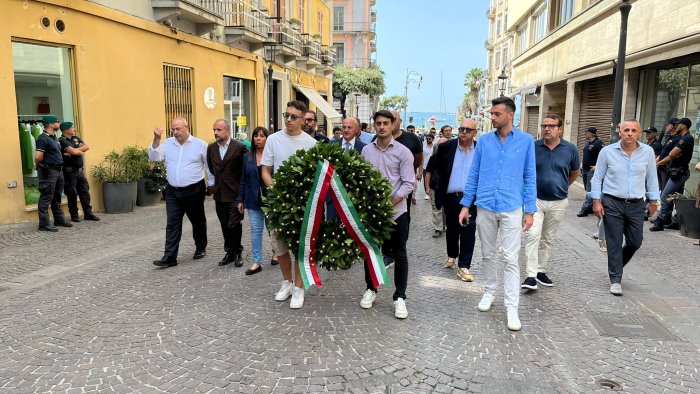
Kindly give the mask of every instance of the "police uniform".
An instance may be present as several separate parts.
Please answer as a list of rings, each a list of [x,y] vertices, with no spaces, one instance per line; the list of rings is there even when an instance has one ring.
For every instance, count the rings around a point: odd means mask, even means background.
[[[59,138],[64,163],[63,172],[65,183],[64,192],[67,198],[69,211],[72,221],[76,222],[80,221],[77,202],[79,196],[84,216],[86,220],[100,220],[92,213],[91,200],[89,190],[89,184],[84,174],[84,159],[82,155],[71,156],[67,150],[70,147],[77,149],[84,143],[78,136],[74,135],[69,137],[63,136]],[[60,125],[61,132],[73,127],[73,123],[69,122],[65,122]]]
[[[72,225],[66,221],[61,206],[61,197],[64,186],[64,181],[62,169],[63,163],[63,159],[59,142],[55,135],[50,135],[46,130],[37,138],[36,145],[36,152],[43,152],[43,158],[37,167],[40,196],[38,203],[39,226],[39,230],[48,231],[58,231],[55,227],[51,225],[48,209],[50,205],[54,221],[54,225],[61,226],[71,227]],[[46,125],[58,122],[54,116],[45,116],[42,121]]]

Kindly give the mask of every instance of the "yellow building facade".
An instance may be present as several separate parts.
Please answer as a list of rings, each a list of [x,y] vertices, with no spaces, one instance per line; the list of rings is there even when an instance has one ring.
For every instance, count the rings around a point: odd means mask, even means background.
[[[211,125],[218,118],[230,119],[235,134],[252,130],[257,125],[268,125],[266,119],[278,119],[285,100],[300,99],[316,109],[318,97],[331,97],[332,63],[323,58],[324,45],[330,44],[330,9],[323,0],[288,0],[283,14],[270,15],[270,10],[285,2],[272,0],[256,2],[233,0],[145,1],[38,1],[0,0],[0,6],[7,21],[0,27],[0,89],[5,93],[0,103],[0,115],[6,122],[8,148],[0,158],[1,189],[0,224],[37,220],[36,205],[25,201],[25,189],[37,181],[35,173],[25,162],[32,149],[19,141],[21,133],[36,132],[43,114],[54,114],[62,121],[74,121],[78,135],[91,147],[85,157],[86,174],[91,181],[91,193],[95,210],[100,211],[102,206],[101,187],[90,179],[91,168],[109,152],[131,145],[149,146],[154,127],[167,128],[169,119],[178,115],[188,119],[193,135],[212,142]],[[310,47],[300,40],[283,56],[280,41],[279,27],[302,14],[309,15],[291,33],[304,37],[318,34],[313,41],[318,43],[319,52],[309,55]],[[273,96],[269,98],[268,67],[273,67]],[[275,56],[265,61],[264,45],[274,49]],[[263,30],[257,29],[256,22],[263,22]]]

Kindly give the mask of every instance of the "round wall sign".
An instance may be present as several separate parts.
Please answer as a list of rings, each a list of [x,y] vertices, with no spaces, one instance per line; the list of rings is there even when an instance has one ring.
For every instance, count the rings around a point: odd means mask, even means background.
[[[214,109],[216,105],[215,94],[215,90],[213,87],[209,87],[205,89],[204,94],[204,104],[206,108],[210,109]]]

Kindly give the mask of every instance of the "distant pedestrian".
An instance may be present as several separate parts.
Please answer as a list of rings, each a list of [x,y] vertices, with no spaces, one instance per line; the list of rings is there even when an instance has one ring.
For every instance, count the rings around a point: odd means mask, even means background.
[[[529,135],[513,127],[515,104],[511,98],[501,96],[493,100],[490,113],[492,123],[496,130],[481,137],[475,151],[475,155],[469,175],[466,181],[459,220],[463,226],[469,225],[471,205],[476,205],[478,216],[476,223],[481,244],[485,292],[478,306],[479,311],[489,311],[495,298],[497,283],[497,270],[500,261],[504,264],[504,302],[507,312],[507,327],[515,332],[522,329],[518,314],[520,273],[518,262],[518,256],[521,244],[521,233],[530,229],[536,210],[536,181],[534,139]]]
[[[593,200],[593,211],[596,216],[603,219],[607,248],[609,278],[611,283],[610,293],[618,296],[623,294],[621,284],[623,273],[623,268],[631,259],[642,243],[644,216],[644,195],[654,202],[647,204],[647,209],[652,216],[657,208],[659,196],[658,180],[656,176],[656,165],[652,148],[638,142],[642,128],[637,120],[631,119],[618,126],[620,141],[603,148],[596,163],[596,171],[592,180],[590,196]]]
[[[424,174],[424,182],[425,192],[431,202],[431,213],[433,228],[432,238],[438,238],[442,236],[446,229],[445,225],[446,219],[442,207],[437,209],[435,197],[435,191],[438,186],[440,176],[437,170],[436,162],[437,158],[437,154],[433,153],[428,161]]]
[[[63,154],[63,158],[64,162],[63,171],[65,185],[64,192],[66,194],[71,221],[76,222],[81,222],[79,214],[77,202],[79,197],[85,221],[86,220],[97,221],[101,220],[92,212],[91,200],[88,181],[84,173],[84,154],[90,148],[76,134],[73,122],[64,122],[60,124],[60,128],[62,135],[59,140]]]
[[[164,256],[159,260],[155,260],[153,264],[160,267],[170,267],[178,265],[177,259],[182,232],[182,222],[186,214],[192,225],[194,242],[196,247],[193,259],[201,259],[206,256],[207,234],[206,217],[204,207],[204,201],[206,194],[205,169],[206,165],[207,143],[200,139],[190,134],[189,128],[186,118],[176,118],[171,121],[170,130],[173,136],[161,141],[164,130],[156,127],[153,132],[153,140],[149,148],[149,160],[157,162],[165,161],[168,185],[165,190],[166,209],[167,219]]]
[[[647,144],[654,150],[655,156],[659,156],[662,150],[663,146],[660,141],[657,137],[658,131],[655,127],[652,126],[645,129],[644,132],[646,134]]]
[[[426,170],[429,160],[433,153],[434,143],[434,135],[428,134],[424,137],[423,148],[423,172],[424,186],[428,186],[425,182],[426,174]],[[427,193],[424,198],[426,200],[430,200],[430,196]]]
[[[444,142],[449,140],[452,139],[452,127],[448,125],[443,125],[440,130],[440,138],[438,138],[437,143],[438,145]]]
[[[307,110],[304,116],[304,122],[302,126],[303,131],[305,132],[316,140],[323,143],[330,143],[330,139],[322,132],[317,129],[317,123],[318,121],[316,112],[311,110]]]
[[[64,178],[62,169],[63,159],[61,147],[56,135],[59,128],[59,121],[54,115],[47,115],[42,118],[44,130],[36,141],[35,165],[37,169],[40,197],[37,205],[38,209],[39,222],[38,231],[58,232],[57,226],[68,227],[74,226],[66,220],[61,205],[61,197],[64,187]],[[50,205],[54,222],[52,226],[48,211]]]
[[[395,119],[392,125],[393,131],[392,130],[393,139],[408,148],[411,152],[414,158],[413,163],[415,178],[413,190],[415,188],[415,182],[419,182],[422,180],[423,172],[423,150],[421,140],[413,133],[401,131],[401,126],[402,120],[398,111],[392,110],[391,111]],[[409,225],[411,220],[410,211],[410,205],[415,204],[414,191],[412,191],[408,200],[410,203],[407,209]]]
[[[331,142],[340,141],[338,140],[342,139],[342,128],[338,126],[334,126],[332,131],[333,133],[334,138],[333,139]]]
[[[292,101],[287,104],[286,110],[283,114],[285,128],[281,131],[270,135],[267,139],[261,160],[261,178],[265,186],[271,186],[273,182],[273,173],[285,161],[299,150],[308,150],[318,142],[307,133],[302,131],[302,124],[305,123],[305,117],[310,120],[310,115],[305,104],[300,101]],[[277,232],[272,233],[272,249],[276,252],[283,277],[283,281],[280,288],[275,297],[276,301],[284,301],[291,296],[290,308],[295,309],[301,308],[304,303],[304,291],[298,264],[295,264],[295,281],[292,275],[292,262],[288,244]]]
[[[392,111],[380,110],[374,114],[375,127],[377,138],[363,149],[362,156],[378,170],[389,182],[392,186],[391,199],[395,212],[393,219],[392,233],[391,237],[383,246],[383,253],[391,255],[395,264],[394,279],[395,291],[393,297],[395,309],[395,317],[401,319],[407,318],[408,314],[405,301],[408,278],[408,259],[406,245],[409,233],[409,218],[408,214],[409,198],[415,183],[415,170],[413,166],[413,155],[409,149],[396,141],[393,136],[393,129],[398,123]],[[376,298],[377,289],[373,285],[366,259],[364,265],[366,289],[360,304],[363,309],[371,308]]]
[[[262,200],[261,180],[262,156],[269,132],[265,127],[256,127],[252,133],[252,146],[250,151],[245,153],[243,160],[243,171],[240,182],[239,191],[236,201],[238,209],[242,213],[247,210],[251,229],[252,263],[251,267],[246,270],[246,275],[252,275],[262,270],[263,235],[263,229],[265,225],[265,218],[262,209],[263,205]]]
[[[676,145],[681,138],[680,134],[677,133],[676,128],[679,123],[679,118],[673,118],[668,121],[662,142],[663,146],[661,152],[656,158],[657,163],[666,158]],[[667,164],[661,165],[657,165],[657,176],[659,180],[659,185],[661,192],[665,187],[668,179]],[[671,224],[670,217],[669,217],[666,224]]]
[[[252,142],[248,140],[248,136],[247,133],[243,132],[240,132],[239,131],[237,140],[243,144],[248,150],[250,150],[252,145],[251,143]]]
[[[477,129],[476,122],[472,119],[466,119],[461,122],[457,139],[446,141],[440,145],[432,162],[431,174],[438,173],[438,180],[436,189],[432,191],[436,207],[444,210],[445,218],[447,259],[444,263],[445,268],[451,269],[457,266],[457,274],[463,281],[472,282],[473,276],[470,271],[475,242],[477,209],[473,202],[469,204],[471,219],[466,226],[460,226],[459,217],[462,206],[461,201],[464,195],[464,189],[474,160],[477,143],[474,139]]]
[[[597,129],[594,127],[587,127],[585,134],[586,143],[583,149],[582,168],[582,178],[586,192],[587,192],[584,202],[577,216],[582,217],[588,216],[588,214],[592,213],[592,200],[589,195],[591,188],[591,181],[595,171],[597,158],[604,145],[597,137]]]
[[[242,256],[243,246],[241,245],[243,212],[238,209],[237,198],[242,192],[239,188],[242,176],[244,155],[248,150],[242,143],[233,139],[231,133],[230,124],[225,119],[219,119],[213,123],[213,130],[215,141],[207,147],[208,193],[213,196],[216,212],[223,235],[225,256],[219,261],[218,266],[224,266],[233,263],[237,268],[243,265]]]
[[[578,151],[575,145],[561,138],[563,130],[563,121],[558,115],[550,114],[545,117],[541,126],[543,139],[535,141],[535,154],[537,178],[537,211],[534,215],[533,227],[524,232],[527,277],[520,287],[536,291],[538,282],[547,287],[554,286],[553,282],[547,274],[549,270],[549,258],[559,226],[566,213],[569,204],[568,197],[568,187],[578,178],[580,165]]]

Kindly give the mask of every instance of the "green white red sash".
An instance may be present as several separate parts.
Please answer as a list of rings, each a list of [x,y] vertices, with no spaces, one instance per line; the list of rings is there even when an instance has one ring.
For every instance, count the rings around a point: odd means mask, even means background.
[[[379,247],[371,237],[362,223],[353,204],[333,167],[326,159],[318,163],[313,186],[307,203],[299,239],[299,248],[297,256],[304,288],[308,288],[312,285],[323,286],[317,271],[316,250],[315,246],[319,227],[323,217],[323,210],[326,194],[330,192],[334,206],[342,222],[352,238],[364,254],[374,287],[390,284],[389,276],[386,270]]]

